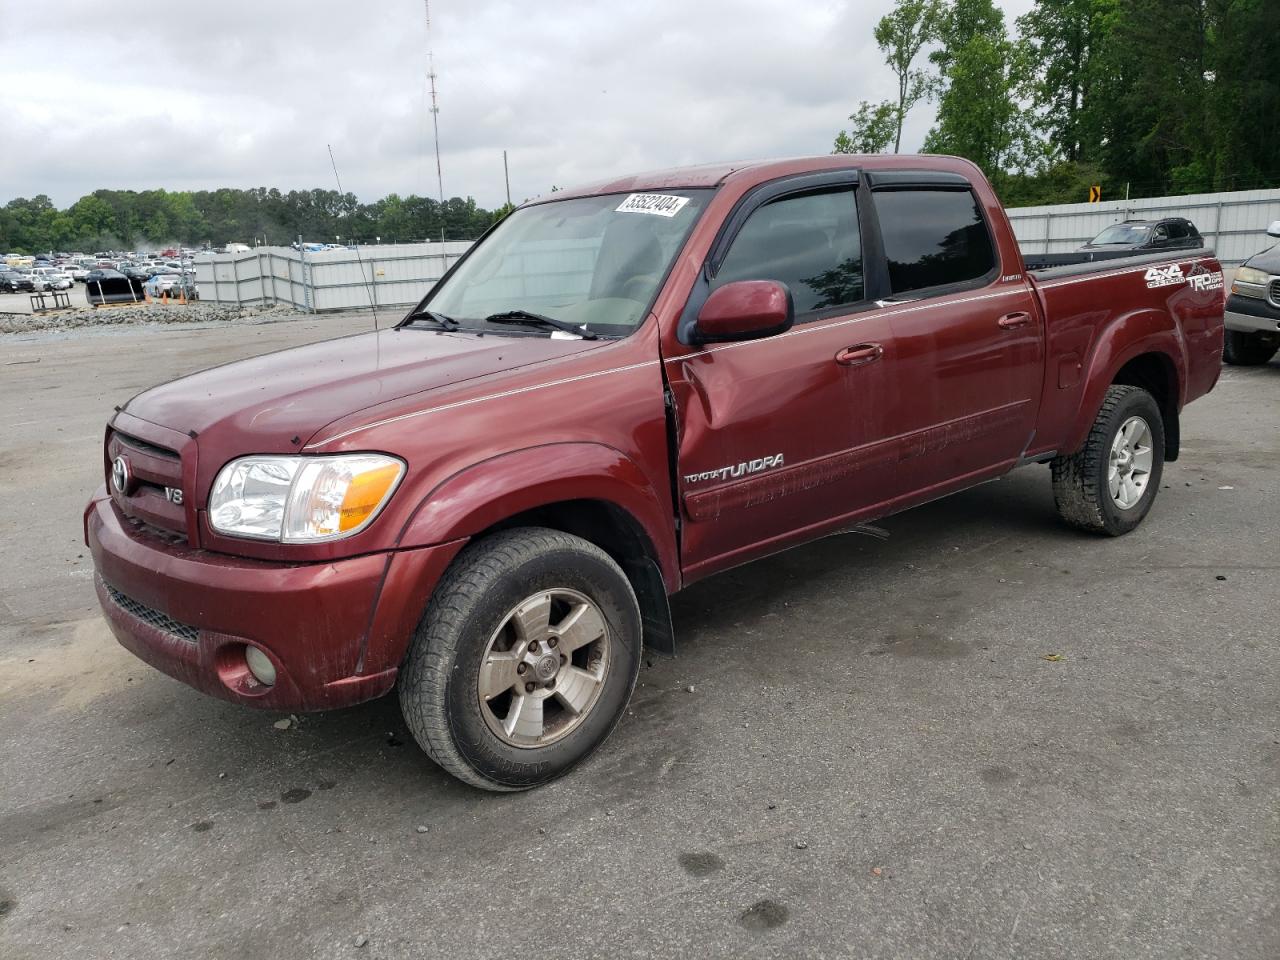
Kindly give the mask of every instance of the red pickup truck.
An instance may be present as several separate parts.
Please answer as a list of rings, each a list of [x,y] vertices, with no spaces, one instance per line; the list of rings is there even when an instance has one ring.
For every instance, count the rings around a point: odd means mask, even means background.
[[[1027,270],[997,196],[974,165],[951,157],[832,157],[688,168],[618,179],[528,202],[489,231],[397,326],[224,365],[145,391],[117,410],[105,432],[104,483],[84,513],[100,603],[119,642],[159,669],[205,692],[244,704],[287,710],[332,709],[398,690],[406,722],[424,750],[451,774],[487,790],[527,789],[561,775],[600,744],[620,719],[637,678],[643,645],[674,651],[668,594],[719,571],[991,479],[1023,464],[1049,462],[1060,516],[1082,530],[1116,536],[1137,527],[1157,497],[1163,463],[1178,456],[1180,410],[1215,386],[1223,347],[1224,277],[1209,249]]]

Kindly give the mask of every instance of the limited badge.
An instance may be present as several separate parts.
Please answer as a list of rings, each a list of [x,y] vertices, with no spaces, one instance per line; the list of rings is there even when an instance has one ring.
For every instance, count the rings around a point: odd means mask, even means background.
[[[643,193],[632,193],[616,208],[616,212],[649,214],[672,218],[689,202],[689,198],[680,196]]]

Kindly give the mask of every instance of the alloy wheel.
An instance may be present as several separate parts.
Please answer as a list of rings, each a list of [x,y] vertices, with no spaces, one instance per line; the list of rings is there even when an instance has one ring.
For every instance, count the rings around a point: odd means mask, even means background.
[[[598,606],[586,596],[569,588],[555,588],[534,594],[515,606],[505,617],[486,645],[476,686],[482,714],[489,729],[505,743],[522,748],[541,748],[564,738],[581,724],[601,696],[610,664],[609,627]]]

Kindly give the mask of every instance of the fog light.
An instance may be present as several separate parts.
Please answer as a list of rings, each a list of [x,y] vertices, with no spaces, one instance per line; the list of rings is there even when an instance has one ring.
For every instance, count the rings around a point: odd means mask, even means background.
[[[248,645],[245,649],[245,660],[249,670],[256,679],[265,686],[272,686],[276,680],[276,670],[269,658],[258,648]]]

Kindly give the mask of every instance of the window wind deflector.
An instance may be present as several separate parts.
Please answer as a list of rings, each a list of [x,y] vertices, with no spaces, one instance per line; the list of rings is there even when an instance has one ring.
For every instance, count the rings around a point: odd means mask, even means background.
[[[421,320],[428,320],[434,322],[442,329],[448,331],[455,331],[461,329],[461,324],[453,318],[438,312],[427,310],[414,310],[402,320],[400,326],[407,326]]]
[[[522,324],[548,326],[561,331],[569,333],[587,340],[593,340],[598,339],[598,335],[587,329],[585,325],[574,325],[548,316],[533,312],[521,310],[512,310],[489,315],[484,318],[485,322],[502,324]]]

